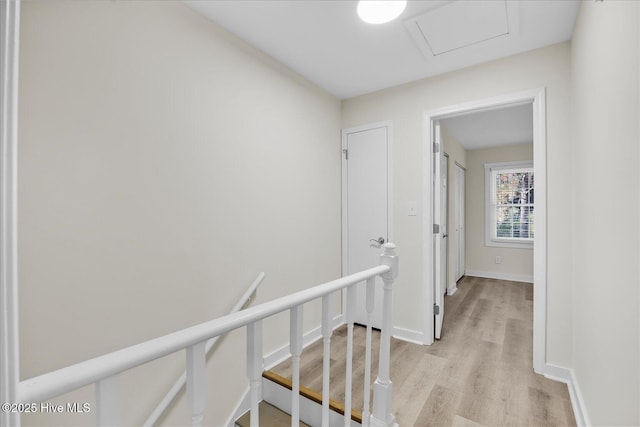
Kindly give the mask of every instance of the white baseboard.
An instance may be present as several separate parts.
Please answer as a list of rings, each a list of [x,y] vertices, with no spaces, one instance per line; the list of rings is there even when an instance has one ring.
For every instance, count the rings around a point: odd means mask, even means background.
[[[411,330],[399,327],[394,327],[392,332],[392,336],[397,339],[409,342],[414,344],[423,345],[425,344],[424,340],[424,336],[423,332]]]
[[[470,276],[477,277],[493,279],[513,281],[529,283],[533,283],[533,276],[522,275],[510,274],[508,273],[492,272],[476,271],[466,270],[465,273],[466,276]]]
[[[544,367],[545,371],[544,376],[547,378],[565,383],[567,385],[577,426],[591,426],[582,395],[582,394],[573,369],[560,367],[550,364],[545,364]]]
[[[447,289],[447,294],[448,296],[452,296],[457,290],[457,287],[456,282],[450,283]]]

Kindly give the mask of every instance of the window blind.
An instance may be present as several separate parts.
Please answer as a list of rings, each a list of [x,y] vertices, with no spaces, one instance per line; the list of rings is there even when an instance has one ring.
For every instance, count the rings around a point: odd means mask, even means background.
[[[534,236],[534,177],[532,168],[512,168],[508,169],[492,168],[491,172],[492,180],[492,209],[494,230],[492,234],[495,239],[501,239],[532,240]]]

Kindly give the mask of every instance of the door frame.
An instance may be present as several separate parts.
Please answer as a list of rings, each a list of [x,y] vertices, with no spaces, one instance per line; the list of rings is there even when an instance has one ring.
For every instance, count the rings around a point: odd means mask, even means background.
[[[394,242],[393,200],[393,125],[391,120],[388,120],[342,129],[341,136],[341,221],[341,273],[343,277],[347,274],[348,258],[348,223],[347,218],[348,186],[347,184],[348,160],[346,160],[344,151],[347,145],[347,138],[349,134],[381,128],[386,128],[387,134],[387,211],[388,232],[387,237],[389,242]],[[346,313],[346,290],[343,290],[342,305],[342,311],[343,317]]]
[[[455,201],[454,218],[454,226],[458,229],[460,225],[464,225],[464,229],[466,229],[465,206],[466,206],[465,195],[465,185],[464,178],[466,174],[466,168],[456,161],[454,164],[454,173],[455,177],[454,182],[454,197]],[[466,257],[460,256],[460,252],[464,253],[466,244],[466,238],[465,233],[459,231],[455,241],[456,253],[456,265],[454,271],[454,279],[451,287],[452,291],[451,296],[457,288],[456,283],[464,274],[464,261],[463,263],[462,274],[458,277],[459,268],[461,260],[465,260]],[[460,234],[465,244],[465,245],[460,245]],[[460,174],[464,177],[461,181]],[[462,203],[459,202],[461,198]],[[462,215],[462,222],[460,219]]]
[[[438,120],[466,114],[478,111],[495,109],[531,103],[533,107],[533,140],[535,185],[536,193],[536,233],[534,237],[534,252],[533,351],[533,366],[536,373],[544,374],[546,362],[547,248],[546,137],[546,110],[545,87],[467,102],[425,111],[423,117],[422,198],[423,206],[433,206],[433,186],[432,167],[434,122]],[[434,340],[434,317],[432,313],[434,284],[433,279],[433,246],[434,238],[432,209],[424,209],[422,233],[423,267],[423,329],[425,344],[432,344]]]

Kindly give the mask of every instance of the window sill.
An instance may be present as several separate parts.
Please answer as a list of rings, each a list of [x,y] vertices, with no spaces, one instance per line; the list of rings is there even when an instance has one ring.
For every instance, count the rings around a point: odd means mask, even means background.
[[[485,242],[485,246],[494,247],[500,247],[522,249],[533,249],[533,241],[529,241],[525,242],[512,240],[496,240],[486,239]]]

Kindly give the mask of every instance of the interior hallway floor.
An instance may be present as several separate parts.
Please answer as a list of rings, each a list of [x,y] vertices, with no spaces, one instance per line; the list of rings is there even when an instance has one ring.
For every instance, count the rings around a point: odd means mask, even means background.
[[[454,295],[446,297],[442,339],[430,346],[421,346],[392,338],[391,375],[393,386],[393,406],[397,422],[403,426],[576,426],[567,386],[534,373],[532,365],[532,332],[533,288],[531,284],[472,277],[465,277],[458,282],[458,290]],[[346,338],[346,326],[333,332],[331,344],[331,398],[340,401],[344,400]],[[301,362],[301,384],[315,390],[322,391],[322,340],[304,350]],[[354,366],[353,407],[359,409],[363,406],[363,383],[365,328],[356,326],[354,330]],[[377,374],[379,334],[374,330],[372,364],[372,382]],[[283,376],[291,378],[289,361],[285,361],[272,370]]]

